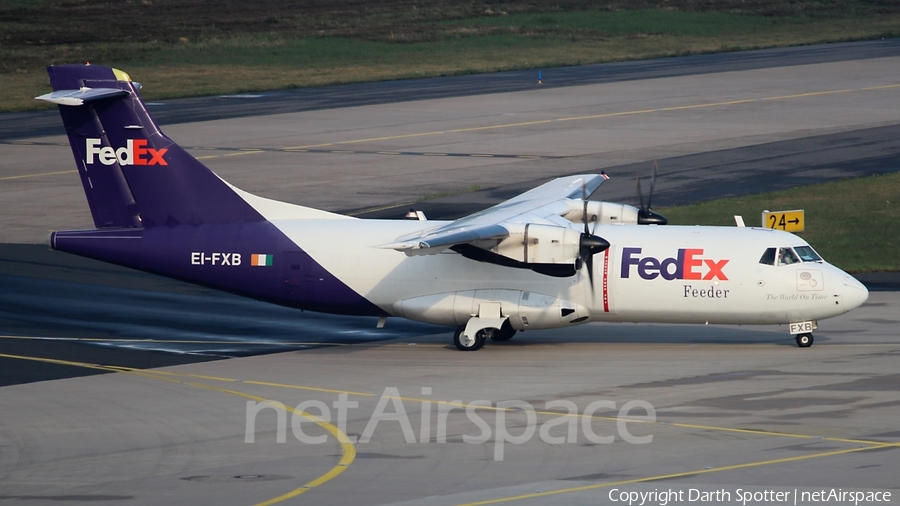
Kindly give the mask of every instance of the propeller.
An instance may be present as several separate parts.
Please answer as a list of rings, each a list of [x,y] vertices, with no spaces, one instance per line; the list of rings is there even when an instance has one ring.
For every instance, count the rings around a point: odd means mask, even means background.
[[[593,255],[601,252],[610,247],[610,243],[606,240],[593,234],[588,225],[588,203],[585,182],[582,186],[583,216],[584,232],[580,235],[579,250],[579,255],[576,264],[576,270],[580,270],[583,264],[587,266],[588,275],[592,294],[594,285],[593,276]]]
[[[652,211],[652,198],[655,187],[655,181],[658,174],[658,165],[656,160],[654,160],[654,167],[651,173],[651,182],[650,191],[646,208],[644,202],[640,181],[640,175],[637,176],[637,191],[640,203],[640,208],[638,212],[638,224],[645,225],[654,224],[659,225],[663,225],[667,224],[667,219],[663,216]]]

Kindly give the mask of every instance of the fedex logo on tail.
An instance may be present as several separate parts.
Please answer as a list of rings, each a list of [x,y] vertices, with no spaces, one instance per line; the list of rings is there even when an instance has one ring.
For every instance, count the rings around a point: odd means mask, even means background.
[[[117,149],[107,146],[101,147],[101,139],[87,138],[86,143],[86,164],[93,164],[96,155],[98,162],[104,165],[112,165],[118,162],[120,166],[133,165],[168,165],[163,157],[169,148],[156,149],[147,147],[148,140],[144,139],[128,139],[125,146]]]
[[[704,249],[679,249],[675,257],[665,258],[661,260],[651,256],[640,257],[643,248],[622,248],[621,278],[629,278],[632,271],[632,265],[636,268],[638,276],[646,280],[651,280],[661,276],[664,280],[711,280],[715,279],[728,280],[722,269],[729,261],[728,259],[718,260],[703,257]]]

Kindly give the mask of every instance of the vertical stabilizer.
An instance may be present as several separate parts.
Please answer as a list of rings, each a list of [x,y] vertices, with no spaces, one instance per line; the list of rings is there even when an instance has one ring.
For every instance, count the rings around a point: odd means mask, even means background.
[[[54,92],[37,98],[58,104],[96,227],[142,227],[189,225],[208,223],[237,223],[263,220],[262,216],[211,171],[163,134],[147,109],[137,90],[141,87],[121,71],[107,67],[86,65],[63,65],[47,67]]]

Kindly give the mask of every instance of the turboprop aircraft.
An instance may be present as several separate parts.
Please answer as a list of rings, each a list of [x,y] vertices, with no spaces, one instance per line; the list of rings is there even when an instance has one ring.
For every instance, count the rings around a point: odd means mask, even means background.
[[[587,199],[608,177],[604,174],[576,175],[555,179],[502,203],[455,221],[401,220],[364,220],[263,198],[230,186],[162,133],[138,93],[139,85],[121,70],[91,65],[48,66],[53,92],[36,98],[58,104],[96,228],[51,233],[52,248],[291,307],[338,314],[378,316],[380,327],[389,316],[457,327],[453,341],[460,351],[478,350],[487,339],[508,340],[518,331],[567,327],[593,321],[738,324],[788,324],[800,347],[811,346],[818,320],[839,315],[861,305],[869,297],[866,288],[846,273],[822,260],[808,243],[795,235],[773,230],[737,227],[653,226],[665,220],[647,209]]]

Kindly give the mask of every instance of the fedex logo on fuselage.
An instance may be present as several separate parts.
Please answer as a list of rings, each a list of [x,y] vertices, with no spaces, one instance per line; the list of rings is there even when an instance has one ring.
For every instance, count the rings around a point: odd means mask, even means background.
[[[104,165],[112,165],[117,162],[120,166],[133,165],[168,165],[163,157],[169,148],[156,149],[147,147],[148,140],[144,139],[128,139],[125,146],[117,149],[107,146],[101,147],[101,139],[87,138],[86,143],[86,164],[93,164],[96,155],[98,162]]]
[[[710,280],[714,279],[728,280],[722,269],[729,261],[728,259],[716,260],[702,257],[704,249],[678,249],[676,257],[666,258],[661,260],[651,256],[640,257],[643,248],[622,248],[621,278],[629,278],[632,271],[632,266],[636,267],[638,275],[645,280],[651,280],[660,277],[666,280]]]

